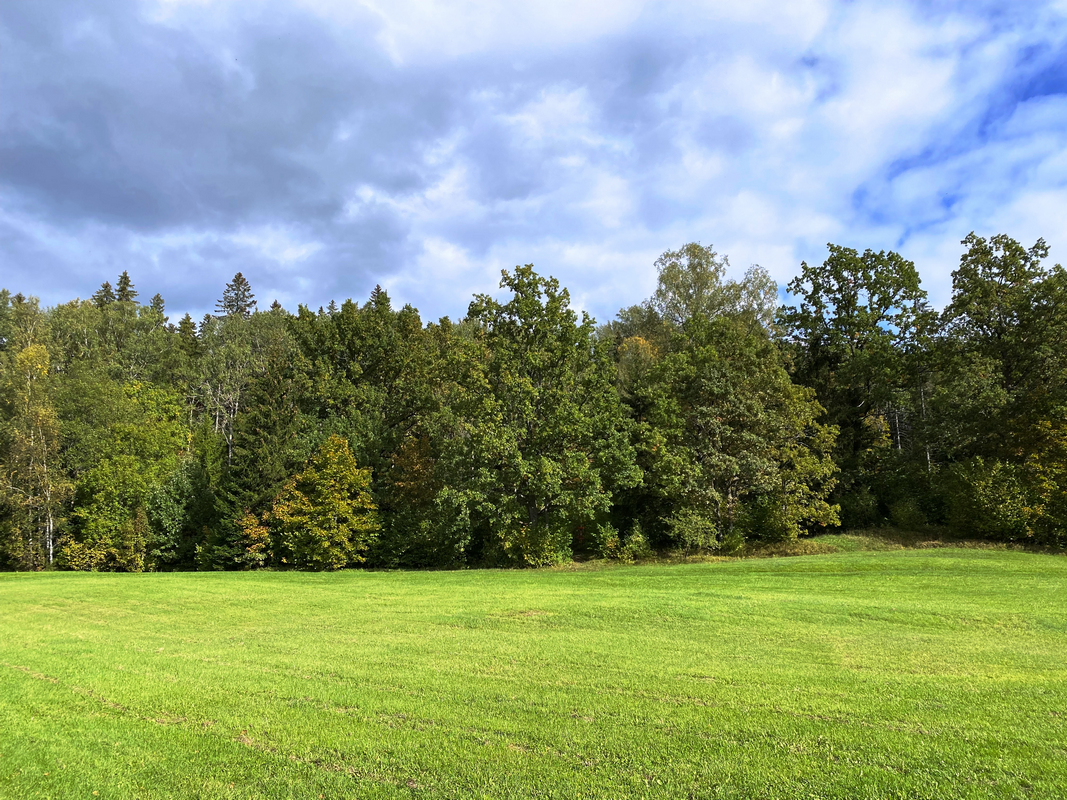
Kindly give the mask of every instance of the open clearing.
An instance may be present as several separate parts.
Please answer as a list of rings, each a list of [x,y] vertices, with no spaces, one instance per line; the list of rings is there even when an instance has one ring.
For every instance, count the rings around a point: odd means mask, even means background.
[[[0,797],[611,797],[910,798],[1063,797],[1067,789],[1067,558],[1003,551],[945,549],[869,552],[594,571],[483,571],[414,573],[12,574],[0,576]]]

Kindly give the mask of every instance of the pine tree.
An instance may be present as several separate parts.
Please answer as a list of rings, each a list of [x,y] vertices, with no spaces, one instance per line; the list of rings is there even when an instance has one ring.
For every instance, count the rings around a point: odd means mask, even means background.
[[[120,302],[133,302],[138,295],[130,278],[127,271],[124,270],[119,277],[116,289],[116,300]]]
[[[150,307],[161,315],[165,315],[165,305],[164,298],[157,292],[152,298],[150,302]]]
[[[91,298],[93,302],[97,307],[102,309],[106,306],[115,301],[116,298],[110,282],[106,281],[102,283],[100,288]]]
[[[216,305],[216,311],[224,316],[242,316],[246,318],[250,317],[256,306],[256,302],[249,283],[239,271],[230,283],[226,285],[222,298]]]

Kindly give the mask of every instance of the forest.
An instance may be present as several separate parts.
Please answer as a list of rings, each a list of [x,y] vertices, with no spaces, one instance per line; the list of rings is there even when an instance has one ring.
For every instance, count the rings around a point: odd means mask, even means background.
[[[602,325],[572,307],[567,290],[529,265],[502,273],[501,299],[477,294],[461,319],[425,323],[413,307],[396,308],[380,287],[362,304],[349,300],[323,308],[259,308],[251,286],[240,272],[225,287],[214,314],[171,322],[158,293],[146,305],[126,272],[88,298],[46,308],[20,292],[0,291],[0,569],[137,571],[538,566],[585,558],[637,560],[657,551],[739,553],[748,543],[785,541],[835,528],[893,527],[1057,548],[1067,547],[1067,276],[1041,239],[1029,249],[1007,236],[969,237],[952,278],[951,298],[940,312],[930,306],[914,264],[894,252],[863,252],[831,244],[823,264],[802,264],[782,306],[776,283],[758,266],[731,280],[725,256],[694,242],[659,257],[655,294]]]

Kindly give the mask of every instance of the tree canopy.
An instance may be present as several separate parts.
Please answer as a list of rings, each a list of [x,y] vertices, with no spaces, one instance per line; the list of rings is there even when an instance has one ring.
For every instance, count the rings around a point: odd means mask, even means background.
[[[240,272],[225,286],[215,314],[170,322],[160,293],[143,305],[127,271],[86,299],[43,309],[34,298],[0,289],[0,568],[27,570],[334,569],[357,566],[394,567],[530,566],[591,557],[632,559],[654,548],[692,552],[739,551],[749,542],[790,540],[837,526],[892,525],[1063,547],[1067,538],[1067,272],[1047,264],[1048,246],[970,234],[954,277],[951,300],[940,313],[930,308],[915,265],[899,254],[833,245],[821,265],[802,264],[780,308],[776,283],[758,266],[738,275],[714,248],[691,242],[658,258],[654,294],[601,326],[572,307],[568,290],[527,264],[502,273],[499,295],[477,295],[461,317],[426,323],[411,306],[396,307],[380,286],[361,304],[350,299],[320,308],[258,310],[251,285]]]

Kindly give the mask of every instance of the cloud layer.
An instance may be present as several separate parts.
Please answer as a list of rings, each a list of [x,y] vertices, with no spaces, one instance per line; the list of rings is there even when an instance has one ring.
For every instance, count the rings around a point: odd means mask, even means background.
[[[236,270],[244,271],[260,299],[315,306],[350,296],[362,301],[377,282],[430,317],[462,315],[473,292],[495,291],[500,269],[529,261],[569,286],[577,304],[603,319],[651,292],[656,255],[690,240],[712,243],[739,269],[759,262],[784,284],[806,260],[822,260],[826,242],[899,251],[916,262],[936,304],[945,302],[964,234],[1005,232],[1028,243],[1044,235],[1061,261],[1067,205],[1067,8],[1064,3],[837,2],[818,0],[682,3],[571,0],[540,3],[374,1],[41,0],[0,4],[0,284],[56,302],[91,294],[100,282],[127,268],[143,293],[162,292],[171,310],[207,312]]]

